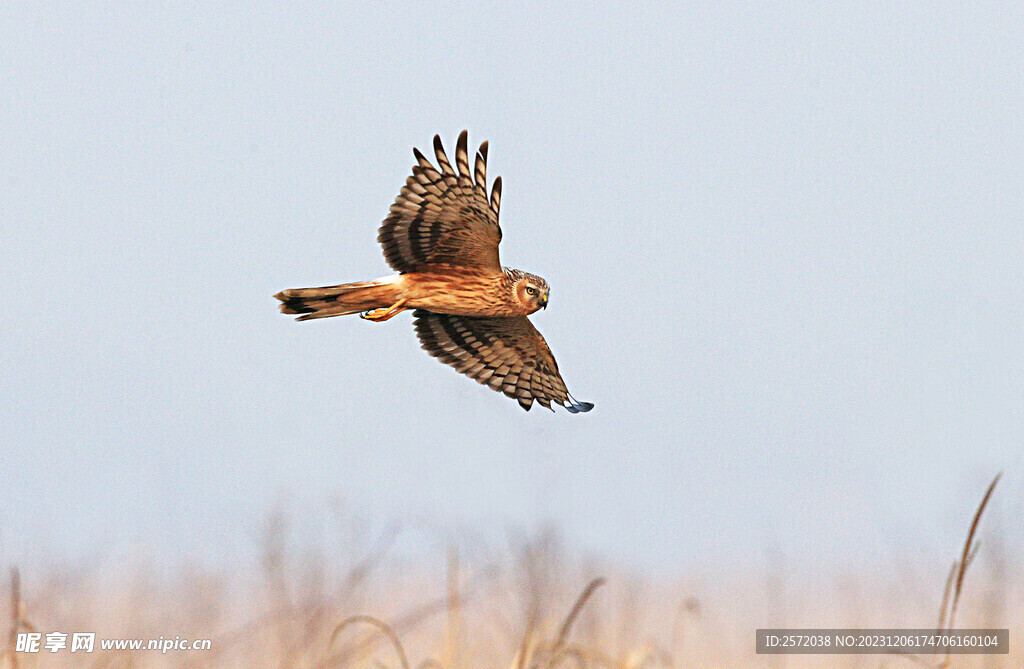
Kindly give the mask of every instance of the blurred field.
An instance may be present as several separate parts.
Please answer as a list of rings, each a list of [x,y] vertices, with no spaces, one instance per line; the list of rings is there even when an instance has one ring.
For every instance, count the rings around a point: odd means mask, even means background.
[[[417,560],[395,548],[404,530],[398,527],[353,541],[343,557],[292,546],[285,517],[275,515],[264,524],[259,561],[236,571],[213,572],[184,568],[170,575],[145,562],[74,569],[58,566],[43,570],[25,565],[4,588],[11,641],[16,630],[97,632],[97,638],[211,638],[210,651],[100,651],[91,653],[5,653],[3,667],[374,667],[493,668],[610,667],[625,669],[703,667],[856,667],[941,666],[942,657],[903,658],[888,656],[755,656],[753,631],[759,627],[934,627],[941,609],[957,605],[955,627],[1011,628],[1010,656],[954,656],[948,667],[1020,667],[1024,659],[1019,642],[1024,629],[1024,595],[1020,556],[1009,554],[997,535],[984,536],[979,554],[975,535],[966,547],[950,547],[949,562],[967,560],[967,572],[954,568],[943,604],[946,573],[933,567],[946,557],[917,570],[913,564],[880,566],[859,574],[800,574],[787,570],[781,560],[769,560],[762,570],[725,579],[682,575],[673,579],[653,579],[570,556],[553,530],[510,540],[501,548],[466,539],[452,542],[447,553]],[[955,598],[956,580],[962,580],[962,595]]]

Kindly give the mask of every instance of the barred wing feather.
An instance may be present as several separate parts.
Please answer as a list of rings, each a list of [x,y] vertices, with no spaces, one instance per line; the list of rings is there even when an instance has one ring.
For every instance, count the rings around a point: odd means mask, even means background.
[[[438,169],[415,148],[417,163],[377,233],[388,265],[402,273],[420,271],[432,265],[446,265],[501,270],[498,252],[501,235],[498,219],[501,189],[500,177],[495,181],[489,200],[486,181],[487,142],[483,143],[475,156],[474,170],[470,172],[466,130],[459,135],[455,154],[457,170],[453,168],[444,150],[439,136],[434,137],[434,146]]]
[[[518,401],[525,410],[529,410],[535,400],[548,409],[552,402],[563,406],[572,413],[589,411],[594,404],[578,401],[569,394],[554,357],[541,334],[526,317],[466,317],[416,310],[414,325],[423,348],[430,354],[464,374]]]

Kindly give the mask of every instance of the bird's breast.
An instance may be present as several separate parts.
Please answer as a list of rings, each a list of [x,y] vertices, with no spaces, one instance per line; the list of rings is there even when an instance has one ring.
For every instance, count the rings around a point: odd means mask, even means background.
[[[407,306],[434,312],[465,316],[516,316],[525,314],[506,282],[503,274],[486,273],[459,268],[458,269],[409,273],[401,275]]]

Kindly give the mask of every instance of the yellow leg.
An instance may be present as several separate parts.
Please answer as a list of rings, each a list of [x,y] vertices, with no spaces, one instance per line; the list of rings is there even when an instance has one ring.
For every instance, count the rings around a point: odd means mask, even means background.
[[[408,301],[404,298],[399,300],[394,304],[389,307],[375,309],[362,313],[361,316],[364,319],[376,322],[382,322],[386,321],[405,310],[407,310],[402,306]]]

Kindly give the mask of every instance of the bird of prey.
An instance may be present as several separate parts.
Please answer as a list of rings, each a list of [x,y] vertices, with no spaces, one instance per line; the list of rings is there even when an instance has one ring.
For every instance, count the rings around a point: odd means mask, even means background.
[[[591,410],[593,403],[578,401],[569,394],[548,344],[526,316],[548,306],[549,286],[542,277],[500,265],[498,247],[503,235],[498,222],[502,180],[498,176],[488,197],[486,178],[487,141],[478,148],[471,173],[466,130],[459,135],[455,156],[456,171],[446,155],[439,136],[433,137],[437,168],[417,149],[413,150],[417,162],[377,233],[387,262],[398,274],[370,281],[313,288],[286,289],[275,295],[284,314],[300,314],[299,321],[360,313],[368,321],[383,322],[408,309],[414,309],[414,327],[423,348],[434,357],[483,384],[514,399],[528,412],[535,400],[548,409],[555,402],[574,414]]]

